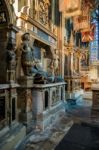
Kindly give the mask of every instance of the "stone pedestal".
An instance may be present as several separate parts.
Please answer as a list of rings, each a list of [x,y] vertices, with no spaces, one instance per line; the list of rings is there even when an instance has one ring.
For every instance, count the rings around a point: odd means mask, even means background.
[[[33,84],[33,77],[21,77],[20,87],[18,91],[18,96],[19,94],[18,101],[18,106],[20,113],[20,121],[24,124],[25,124],[27,128],[27,132],[29,132],[32,130],[36,129],[43,130],[47,127],[52,123],[53,123],[58,116],[58,115],[60,111],[65,111],[65,106],[64,108],[63,104],[65,100],[65,82],[56,83],[48,84]]]
[[[33,81],[33,77],[23,76],[21,78],[20,76],[19,82],[20,86],[18,90],[18,108],[20,113],[19,115],[19,119],[27,128],[27,132],[31,132],[29,131],[33,130],[33,124],[32,109],[32,98],[33,100],[32,95]]]
[[[28,76],[21,76],[18,81],[22,88],[23,87],[30,87],[30,89],[33,85],[34,77]]]
[[[18,86],[18,84],[0,84],[0,129],[4,128],[4,127],[8,126],[12,127],[14,123],[15,124],[16,123],[18,119],[17,112],[17,93],[16,89]]]
[[[18,84],[14,83],[12,84],[0,84],[0,149],[3,150],[7,149],[11,150],[9,149],[14,149],[15,145],[22,141],[22,140],[25,136],[26,134],[26,130],[24,126],[23,128],[23,126],[19,124],[18,120],[18,116],[17,101],[17,90]]]
[[[99,84],[95,84],[97,85],[93,85],[92,88],[92,109],[95,110],[99,111]]]
[[[82,99],[83,90],[81,88],[81,80],[80,76],[65,76],[65,80],[67,84],[66,89],[66,99],[68,100],[72,100],[77,101]]]
[[[38,129],[43,130],[50,125],[55,122],[56,118],[57,120],[59,116],[59,114],[61,111],[65,111],[65,107],[63,106],[65,101],[65,82],[59,82],[61,83],[44,84],[35,84],[34,83],[32,92],[33,100],[33,119],[36,126],[35,125],[36,129]]]

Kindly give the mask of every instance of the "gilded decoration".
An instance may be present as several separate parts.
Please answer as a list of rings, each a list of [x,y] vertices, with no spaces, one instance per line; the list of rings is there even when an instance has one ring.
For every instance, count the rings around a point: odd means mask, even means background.
[[[39,0],[39,20],[43,25],[48,26],[49,22],[49,19],[50,15],[49,17],[50,9],[50,1],[48,0]]]

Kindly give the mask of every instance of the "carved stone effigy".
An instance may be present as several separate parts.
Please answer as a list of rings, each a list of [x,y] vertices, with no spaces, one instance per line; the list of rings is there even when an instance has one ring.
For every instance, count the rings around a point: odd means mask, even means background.
[[[22,37],[22,41],[21,48],[22,51],[21,60],[23,71],[25,76],[33,76],[33,72],[35,75],[35,71],[34,73],[32,69],[34,66],[34,62],[33,49],[30,44],[30,37],[29,33],[25,33]]]
[[[40,83],[42,84],[47,83],[60,82],[64,80],[60,77],[52,75],[48,74],[48,72],[44,71],[42,67],[40,65],[39,61],[36,61],[34,57],[33,50],[33,49],[30,44],[30,37],[29,33],[25,33],[22,37],[22,42],[21,49],[22,51],[21,60],[23,71],[25,76],[32,76],[34,78],[34,82],[36,83]],[[55,67],[57,66],[52,66]],[[56,62],[56,59],[55,60]],[[57,65],[58,67],[58,64]]]
[[[11,50],[7,50],[7,69],[10,70],[14,70],[16,66],[16,62],[15,59],[16,59],[15,56],[16,58],[15,53],[12,48]]]
[[[15,26],[11,24],[10,23],[8,30],[8,36],[6,50],[6,58],[5,56],[6,60],[6,63],[7,77],[6,76],[7,83],[13,83],[11,82],[15,83],[16,81],[16,33],[18,32],[18,28]]]
[[[38,128],[42,130],[50,123],[43,123],[47,121],[47,116],[46,119],[42,119],[44,118],[44,111],[46,111],[47,107],[52,107],[52,112],[54,111],[54,106],[55,107],[57,111],[55,112],[58,112],[63,109],[64,110],[62,106],[62,103],[65,99],[65,84],[64,80],[60,77],[53,74],[51,74],[43,70],[42,66],[40,65],[40,61],[35,59],[33,51],[34,52],[33,48],[30,43],[30,34],[28,33],[26,33],[22,35],[22,41],[21,48],[20,50],[22,51],[21,58],[21,62],[23,70],[24,75],[19,77],[21,78],[19,80],[20,87],[18,91],[18,101],[20,113],[20,121],[24,123],[25,124],[27,128],[27,132],[29,132],[32,128],[32,130],[37,127]],[[52,118],[48,117],[49,122],[52,122]],[[52,62],[52,67],[55,67],[53,63],[54,63],[52,58],[51,64]],[[41,122],[41,125],[38,123]],[[50,104],[50,106],[47,105]],[[33,41],[32,44],[33,46]],[[57,105],[55,104],[58,103]],[[40,110],[40,114],[39,112]]]
[[[36,65],[34,56],[33,52],[33,49],[30,45],[30,37],[29,33],[25,33],[22,37],[22,41],[21,50],[22,50],[21,61],[24,74],[26,76],[34,77],[36,81],[36,78],[38,81],[40,77],[40,80],[45,80],[43,79],[47,77],[46,73],[42,70],[38,68],[37,63]]]

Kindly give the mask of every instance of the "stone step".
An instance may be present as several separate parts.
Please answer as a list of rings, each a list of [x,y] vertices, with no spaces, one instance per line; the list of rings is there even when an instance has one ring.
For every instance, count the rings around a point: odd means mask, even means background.
[[[0,137],[0,150],[12,150],[16,149],[20,142],[22,142],[22,141],[26,135],[26,130],[25,126],[19,125],[17,127],[13,128],[13,129],[8,131],[1,139]]]

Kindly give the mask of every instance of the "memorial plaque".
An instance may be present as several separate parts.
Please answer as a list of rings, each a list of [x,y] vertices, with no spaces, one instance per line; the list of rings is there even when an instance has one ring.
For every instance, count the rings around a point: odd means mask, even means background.
[[[5,118],[5,97],[0,97],[0,121],[4,120]]]

